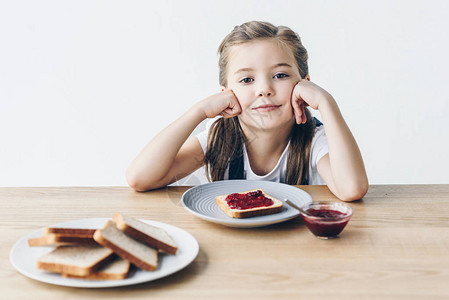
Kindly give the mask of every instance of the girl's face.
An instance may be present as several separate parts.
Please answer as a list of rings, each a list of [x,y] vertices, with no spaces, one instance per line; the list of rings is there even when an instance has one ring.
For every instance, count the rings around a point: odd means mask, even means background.
[[[232,90],[239,101],[242,109],[242,114],[238,116],[240,121],[243,126],[258,129],[268,130],[278,128],[287,124],[293,125],[294,121],[293,113],[293,109],[291,105],[291,98],[294,87],[300,79],[299,72],[293,55],[290,49],[280,46],[274,39],[266,39],[262,40],[257,40],[238,45],[231,48],[227,70],[227,88]]]

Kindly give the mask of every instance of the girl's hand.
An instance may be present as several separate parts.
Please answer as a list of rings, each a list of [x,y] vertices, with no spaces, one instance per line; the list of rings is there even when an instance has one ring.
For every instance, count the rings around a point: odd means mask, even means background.
[[[219,93],[210,96],[206,98],[198,103],[200,109],[204,114],[205,118],[213,118],[219,115],[223,116],[225,118],[231,118],[240,114],[242,110],[240,105],[232,90],[226,90]]]
[[[327,91],[310,81],[305,79],[301,79],[295,86],[292,93],[292,104],[293,110],[297,124],[303,124],[306,122],[305,107],[309,106],[313,108],[318,110],[321,103],[332,97]]]

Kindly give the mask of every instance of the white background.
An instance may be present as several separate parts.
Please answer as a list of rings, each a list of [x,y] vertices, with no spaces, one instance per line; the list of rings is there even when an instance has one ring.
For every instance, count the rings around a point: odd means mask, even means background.
[[[448,73],[449,67],[449,1],[130,1],[0,1],[0,186],[81,186],[126,185],[125,168],[153,136],[191,107],[194,103],[219,90],[216,49],[223,38],[234,26],[250,20],[265,20],[277,25],[286,25],[299,33],[309,53],[309,67],[312,80],[330,92],[337,101],[361,149],[371,184],[396,183],[449,183],[448,169],[449,103]]]

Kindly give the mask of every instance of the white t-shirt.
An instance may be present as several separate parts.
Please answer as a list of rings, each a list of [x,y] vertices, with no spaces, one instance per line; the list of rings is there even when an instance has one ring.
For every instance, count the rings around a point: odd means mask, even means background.
[[[328,148],[327,139],[325,134],[324,125],[316,127],[314,136],[312,140],[309,164],[309,185],[324,185],[326,184],[317,171],[317,164],[320,159],[329,152]],[[250,165],[247,152],[245,145],[243,147],[244,168],[245,178],[248,180],[258,180],[278,182],[285,183],[285,177],[287,165],[288,150],[290,142],[289,142],[283,152],[276,166],[268,174],[261,176],[258,175],[253,172]],[[207,139],[209,130],[216,118],[209,120],[206,124],[206,129],[198,134],[196,136],[200,143],[204,153],[206,153],[207,147]],[[229,180],[229,165],[224,175],[224,180]]]

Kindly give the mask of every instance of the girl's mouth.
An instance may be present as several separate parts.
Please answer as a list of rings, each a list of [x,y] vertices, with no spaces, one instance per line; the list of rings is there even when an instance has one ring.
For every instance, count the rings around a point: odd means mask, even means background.
[[[281,105],[277,105],[270,104],[266,105],[262,105],[254,108],[252,109],[259,112],[268,112],[273,111],[278,109]]]

